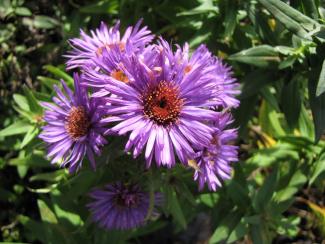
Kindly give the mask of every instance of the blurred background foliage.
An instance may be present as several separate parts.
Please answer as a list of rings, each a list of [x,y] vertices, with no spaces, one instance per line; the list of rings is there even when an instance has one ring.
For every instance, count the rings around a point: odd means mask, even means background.
[[[285,243],[309,241],[320,244],[325,238],[325,144],[323,136],[325,121],[325,0],[319,0],[141,0],[49,1],[0,0],[0,125],[0,241],[9,242],[48,243],[204,243]],[[130,164],[131,157],[118,150],[123,148],[118,140],[108,145],[101,160],[101,166],[95,173],[85,166],[78,175],[68,175],[66,170],[50,165],[45,156],[44,146],[37,137],[42,123],[42,109],[37,101],[49,101],[53,92],[52,87],[61,78],[71,83],[71,76],[63,71],[65,59],[61,56],[69,49],[67,39],[79,36],[79,28],[89,30],[98,26],[101,20],[111,25],[121,18],[122,28],[134,24],[140,17],[156,35],[161,35],[172,43],[182,44],[188,41],[192,49],[204,42],[214,54],[222,58],[233,67],[234,73],[241,85],[240,106],[235,112],[235,124],[239,129],[240,162],[235,164],[234,177],[215,193],[197,191],[197,187],[192,178],[193,170],[177,167],[171,171],[156,169],[140,174],[143,186],[163,191],[165,195],[165,204],[161,209],[163,213],[158,219],[139,229],[126,232],[104,231],[90,222],[85,205],[89,200],[86,195],[91,187],[121,178],[138,177],[137,172],[141,172],[138,164]]]

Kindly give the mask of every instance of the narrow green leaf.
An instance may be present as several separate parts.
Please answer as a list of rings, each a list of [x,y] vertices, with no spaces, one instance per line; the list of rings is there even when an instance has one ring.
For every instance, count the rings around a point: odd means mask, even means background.
[[[260,67],[267,67],[271,64],[280,62],[281,60],[279,56],[277,51],[274,50],[274,48],[268,45],[262,45],[254,47],[253,47],[239,52],[228,57],[229,60],[245,63]]]
[[[297,191],[307,182],[307,178],[300,168],[293,175],[288,183],[283,189],[276,193],[275,197],[276,201],[280,202],[290,200]]]
[[[14,135],[23,134],[27,132],[32,128],[34,128],[30,124],[24,121],[20,120],[1,130],[0,131],[0,137],[12,136]]]
[[[56,214],[59,219],[63,219],[67,220],[70,224],[76,227],[84,226],[82,225],[84,224],[83,222],[79,215],[70,211],[68,211],[59,206],[56,202],[54,205],[54,210]]]
[[[258,191],[254,199],[253,200],[253,205],[257,212],[259,213],[264,210],[271,199],[275,190],[275,189],[277,182],[278,174],[278,170],[276,166],[273,170],[273,171],[266,179],[264,183]]]
[[[238,183],[234,180],[232,180],[227,187],[227,193],[235,204],[241,209],[246,209],[250,204],[250,199],[248,195],[248,193],[242,185]]]
[[[109,0],[111,1],[98,1],[97,3],[85,6],[80,8],[80,12],[82,13],[93,14],[116,14],[119,6],[118,1],[114,0]]]
[[[185,16],[201,14],[206,14],[210,12],[217,14],[218,12],[218,8],[214,5],[212,0],[204,0],[201,5],[190,10],[181,12],[182,13],[178,13],[177,16]]]
[[[271,242],[270,234],[265,222],[261,220],[260,220],[258,224],[255,224],[250,227],[251,229],[250,237],[251,236],[253,243],[264,244],[270,244]]]
[[[232,232],[236,227],[240,221],[240,220],[242,217],[242,213],[238,211],[231,211],[220,223],[214,232],[209,241],[209,243],[224,243],[229,237]]]
[[[57,224],[58,222],[58,221],[54,213],[53,212],[47,205],[43,200],[39,199],[38,198],[37,202],[39,209],[41,217],[42,220],[46,222],[51,223]]]
[[[286,133],[282,126],[282,124],[280,118],[280,113],[279,113],[265,100],[264,100],[260,108],[259,117],[259,122],[261,126],[263,131],[270,135],[277,137],[282,136],[284,136]]]
[[[257,0],[266,8],[280,21],[285,19],[287,18],[281,18],[282,14],[287,17],[289,23],[282,23],[287,27],[286,24],[289,26],[292,25],[296,25],[292,22],[294,22],[303,27],[307,30],[310,31],[315,28],[318,24],[317,22],[285,3],[280,0]]]
[[[239,240],[245,236],[247,233],[248,235],[248,227],[245,223],[241,222],[239,222],[237,226],[235,228],[231,233],[227,241],[229,243],[234,243],[234,242]]]
[[[298,124],[298,120],[300,116],[300,113],[302,104],[300,90],[300,76],[295,76],[290,82],[286,84],[282,87],[281,100],[281,105],[287,121],[290,127],[293,128]]]
[[[315,23],[316,22],[288,5],[279,0],[258,0],[269,12],[289,30],[293,33],[302,38],[306,38],[308,36],[308,32],[303,28],[302,24],[307,27],[310,30],[314,29],[312,27]]]
[[[312,18],[317,21],[319,17],[318,11],[317,7],[315,3],[315,0],[301,0],[303,6],[303,10],[304,9],[306,14]]]
[[[317,82],[314,76],[314,74],[311,74],[308,85],[309,94],[310,106],[312,111],[315,128],[315,141],[318,141],[321,137],[325,129],[325,94],[324,92],[316,98],[316,90]]]
[[[169,210],[172,215],[179,224],[180,224],[185,230],[187,223],[180,204],[176,193],[174,189],[171,187],[167,187],[167,199],[169,203]]]
[[[55,184],[54,184],[41,188],[36,188],[38,189],[27,187],[27,188],[29,191],[40,194],[44,194],[49,193],[56,189],[58,185],[58,183]]]
[[[225,1],[225,13],[224,22],[225,28],[224,37],[231,37],[233,34],[235,30],[237,22],[237,12],[238,2],[236,1],[232,1],[229,0]]]
[[[14,94],[13,97],[14,100],[19,107],[23,110],[28,111],[30,110],[26,97],[23,96],[19,94]]]
[[[263,97],[268,103],[269,104],[273,107],[273,109],[277,111],[277,112],[280,111],[278,103],[276,96],[276,95],[271,92],[271,87],[269,86],[267,87],[263,87],[265,88],[261,89],[261,94]]]
[[[325,59],[324,59],[320,75],[318,81],[316,92],[316,96],[320,96],[325,90]]]
[[[304,105],[301,107],[301,111],[298,123],[299,123],[299,130],[302,136],[310,138],[314,138],[315,136],[315,131],[311,115],[310,115]]]
[[[57,77],[62,79],[66,82],[70,84],[73,84],[73,79],[70,75],[58,68],[51,65],[45,65],[44,68],[45,69]]]
[[[30,142],[38,135],[39,131],[38,127],[33,127],[29,129],[24,138],[20,146],[20,149],[24,148],[29,142]]]
[[[45,159],[45,155],[43,153],[39,155],[39,154],[34,153],[34,154],[22,157],[15,158],[10,160],[9,163],[9,165],[16,166],[25,166],[42,167],[47,167],[49,166],[49,162]]]
[[[42,106],[41,106],[31,90],[26,86],[23,86],[23,89],[27,99],[29,107],[30,107],[30,111],[36,114],[42,114],[43,108],[42,110]]]
[[[61,169],[53,172],[47,173],[41,173],[34,175],[28,179],[32,182],[35,181],[39,181],[37,180],[52,182],[58,182],[66,176],[67,170],[65,169]]]
[[[54,85],[58,85],[59,84],[59,80],[54,79],[52,78],[41,76],[37,76],[37,79],[43,84],[47,87],[52,90]]]
[[[325,153],[323,153],[319,159],[314,163],[313,167],[313,171],[309,181],[309,185],[310,185],[315,182],[315,181],[321,174],[325,172]]]

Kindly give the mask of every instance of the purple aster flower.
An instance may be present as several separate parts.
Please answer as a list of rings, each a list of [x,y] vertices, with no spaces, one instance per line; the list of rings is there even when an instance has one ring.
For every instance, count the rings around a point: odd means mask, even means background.
[[[191,56],[189,54],[189,47],[187,43],[183,46],[183,50],[178,49],[179,60],[180,59],[185,67],[185,72],[190,73],[193,68],[198,64],[204,64],[202,73],[206,75],[201,77],[204,78],[208,77],[215,83],[214,92],[215,97],[211,98],[214,102],[214,107],[219,107],[223,108],[236,107],[239,105],[239,101],[234,96],[239,94],[238,85],[235,80],[232,76],[231,68],[222,63],[220,59],[212,55],[212,53],[207,49],[205,45],[201,45],[195,50]]]
[[[209,124],[218,118],[218,112],[213,111],[208,108],[219,104],[213,99],[217,96],[214,92],[216,88],[215,77],[206,71],[206,60],[193,62],[190,71],[186,70],[187,65],[182,62],[183,58],[179,49],[174,53],[166,42],[162,38],[158,46],[140,56],[124,56],[122,60],[118,65],[128,79],[127,83],[93,70],[88,70],[85,75],[89,81],[88,85],[105,82],[105,89],[113,95],[105,98],[107,103],[106,112],[108,116],[102,122],[118,122],[115,126],[110,129],[108,133],[116,133],[120,135],[131,132],[126,147],[127,152],[132,149],[135,158],[144,150],[147,167],[151,165],[153,157],[158,166],[163,165],[171,168],[175,163],[174,151],[182,163],[187,164],[188,160],[194,158],[196,150],[202,150],[210,144],[214,130]],[[107,59],[113,60],[111,53],[107,53]]]
[[[123,52],[126,50],[130,50],[135,53],[140,52],[154,37],[151,33],[146,26],[140,29],[140,26],[143,20],[139,20],[134,27],[128,27],[122,37],[119,30],[120,22],[118,21],[114,27],[108,28],[107,25],[102,22],[99,28],[94,31],[91,31],[91,36],[87,34],[81,30],[80,33],[81,38],[75,38],[70,40],[70,44],[73,49],[68,55],[65,56],[69,58],[67,64],[67,68],[71,69],[79,67],[83,68],[88,65],[94,65],[93,61],[102,56],[104,50],[109,52],[113,47],[117,47]]]
[[[94,200],[88,206],[92,215],[92,219],[102,227],[108,229],[126,230],[144,225],[149,211],[150,200],[149,193],[142,191],[139,185],[133,184],[127,185],[120,182],[106,185],[104,189],[96,189],[91,192],[90,195]],[[155,193],[154,198],[154,207],[160,205],[162,202],[162,197],[160,193]],[[152,215],[157,215],[156,209],[153,209]]]
[[[106,89],[103,89],[111,83],[107,83],[107,79],[110,77],[116,80],[123,82],[127,84],[131,81],[123,68],[122,59],[126,60],[125,56],[133,56],[145,61],[152,60],[156,55],[156,51],[155,53],[156,46],[152,45],[147,45],[142,51],[138,53],[134,53],[133,50],[126,50],[122,52],[119,47],[115,46],[108,50],[104,49],[102,55],[95,60],[96,69],[89,65],[86,65],[84,69],[85,71],[85,76],[86,80],[84,85],[94,88],[96,92],[92,95],[98,97],[104,97],[110,94]],[[89,79],[92,82],[88,82]]]
[[[43,102],[42,105],[47,109],[44,115],[44,119],[47,124],[43,128],[43,130],[39,137],[48,144],[48,157],[52,158],[52,163],[62,160],[61,166],[69,166],[70,173],[75,172],[82,164],[84,156],[87,155],[92,167],[95,168],[94,152],[98,155],[101,153],[100,148],[107,142],[102,135],[105,130],[100,122],[102,116],[100,103],[100,99],[88,98],[87,89],[80,86],[81,79],[76,72],[74,75],[74,82],[75,94],[70,90],[63,80],[62,83],[66,95],[56,86],[54,86],[57,96],[53,97],[54,104]]]
[[[214,129],[213,138],[209,146],[205,148],[197,154],[196,160],[197,162],[198,168],[195,172],[194,179],[198,181],[199,189],[202,190],[206,182],[209,189],[214,191],[222,185],[222,181],[231,177],[231,163],[238,161],[237,154],[238,147],[230,144],[234,140],[237,138],[237,133],[236,129],[226,129],[232,122],[230,114],[225,113],[221,115],[219,119],[214,123]]]

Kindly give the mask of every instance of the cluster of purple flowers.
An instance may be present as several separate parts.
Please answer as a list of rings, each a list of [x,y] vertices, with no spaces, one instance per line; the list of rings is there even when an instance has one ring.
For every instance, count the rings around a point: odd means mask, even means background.
[[[222,184],[222,180],[230,178],[231,172],[231,163],[237,161],[237,147],[230,144],[237,136],[235,129],[229,129],[232,119],[228,109],[239,106],[239,101],[234,97],[238,92],[237,85],[230,69],[211,53],[203,44],[190,55],[188,43],[182,47],[176,45],[175,50],[161,37],[156,39],[146,27],[140,28],[141,20],[133,27],[128,27],[122,37],[119,31],[119,22],[109,29],[103,22],[90,36],[81,30],[81,36],[70,41],[72,49],[66,56],[68,70],[79,69],[81,75],[74,74],[74,93],[62,80],[63,92],[55,86],[56,96],[52,98],[55,104],[43,103],[46,110],[44,117],[46,123],[40,136],[48,145],[48,156],[52,158],[53,163],[59,162],[62,166],[68,166],[71,173],[76,172],[81,166],[86,154],[93,168],[96,168],[95,155],[100,155],[101,149],[111,135],[128,135],[128,140],[125,146],[125,151],[131,151],[134,158],[144,154],[146,167],[151,167],[153,162],[158,166],[172,168],[178,161],[185,166],[195,167],[194,179],[198,181],[200,190],[207,183],[209,189],[214,191]],[[148,193],[143,192],[138,185],[127,185],[120,182],[108,185],[102,190],[94,190],[90,196],[95,199],[89,206],[95,221],[107,228],[125,229],[135,227],[144,223],[149,206]]]

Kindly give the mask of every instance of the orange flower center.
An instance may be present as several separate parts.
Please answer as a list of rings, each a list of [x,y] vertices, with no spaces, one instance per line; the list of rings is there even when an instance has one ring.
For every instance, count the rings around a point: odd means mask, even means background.
[[[115,46],[118,46],[121,52],[124,52],[125,50],[125,43],[119,42],[118,43],[106,44],[98,48],[96,51],[97,56],[101,56],[103,52],[103,50],[105,47],[108,51],[109,50]]]
[[[187,65],[184,70],[185,74],[189,73],[192,69],[192,66],[191,65]]]
[[[115,79],[121,81],[125,83],[128,83],[129,81],[128,77],[126,75],[123,71],[119,70],[115,70],[111,72],[111,76]]]
[[[72,107],[67,118],[65,127],[68,133],[73,140],[76,140],[83,136],[87,134],[90,126],[90,122],[85,110],[83,106],[79,106],[77,107]]]
[[[157,86],[153,88],[149,88],[143,97],[144,113],[147,116],[158,124],[161,125],[168,125],[177,121],[183,104],[183,100],[179,98],[179,89],[171,84],[162,80]]]

